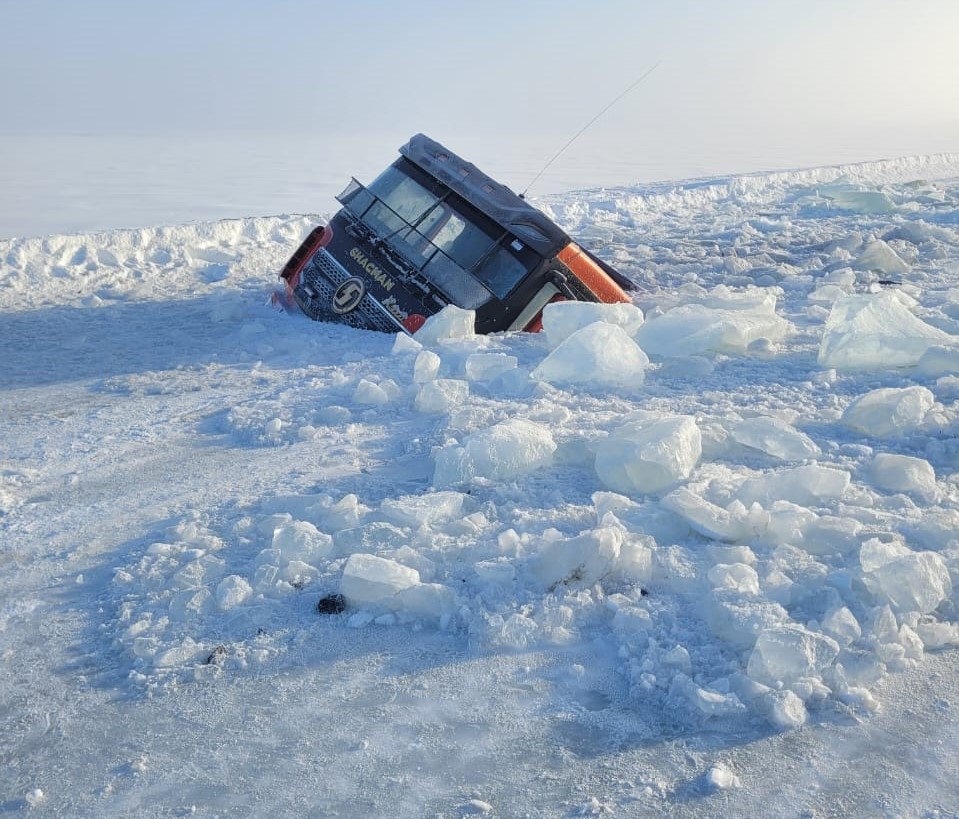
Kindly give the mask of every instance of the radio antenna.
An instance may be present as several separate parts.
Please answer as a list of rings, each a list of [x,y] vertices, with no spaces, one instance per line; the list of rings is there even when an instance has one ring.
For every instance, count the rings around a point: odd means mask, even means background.
[[[524,198],[530,189],[560,155],[595,122],[618,102],[650,75],[661,63],[657,62],[630,85],[601,110],[563,145],[549,160],[539,173],[533,179],[520,195],[520,198]]]

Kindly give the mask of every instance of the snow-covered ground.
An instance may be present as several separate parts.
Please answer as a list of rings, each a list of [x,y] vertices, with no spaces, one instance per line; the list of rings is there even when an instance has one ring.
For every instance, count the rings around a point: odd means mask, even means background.
[[[276,271],[321,216],[289,216],[0,241],[0,812],[66,816],[819,816],[956,817],[959,803],[959,154],[848,166],[571,193],[538,202],[570,232],[639,283],[634,308],[550,307],[544,334],[473,337],[462,315],[443,314],[413,340],[312,323],[269,307]]]

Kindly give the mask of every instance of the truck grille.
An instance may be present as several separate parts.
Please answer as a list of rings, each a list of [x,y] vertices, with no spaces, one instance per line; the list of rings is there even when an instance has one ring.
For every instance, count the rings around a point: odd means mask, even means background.
[[[337,287],[349,278],[350,274],[323,250],[318,250],[302,271],[300,284],[295,288],[293,295],[300,309],[312,319],[349,325],[355,328],[394,333],[404,330],[368,293],[364,295],[358,306],[347,314],[336,314],[331,307],[333,294]]]

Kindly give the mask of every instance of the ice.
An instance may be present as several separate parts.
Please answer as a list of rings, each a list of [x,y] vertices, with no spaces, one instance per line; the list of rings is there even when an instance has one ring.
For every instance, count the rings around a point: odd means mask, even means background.
[[[379,511],[387,520],[398,525],[416,528],[426,526],[441,525],[462,517],[465,512],[466,495],[453,491],[439,491],[418,495],[410,495],[383,500]]]
[[[272,540],[272,548],[277,551],[277,557],[280,562],[300,561],[306,563],[315,564],[328,555],[332,548],[332,538],[328,535],[319,531],[313,524],[306,521],[293,521],[277,528],[274,532]]]
[[[352,396],[354,403],[364,405],[383,405],[388,403],[390,399],[388,394],[380,385],[365,379],[361,379],[358,383],[354,391]]]
[[[440,356],[430,350],[420,350],[414,361],[413,378],[414,383],[421,384],[432,381],[437,378],[441,362]]]
[[[924,322],[912,313],[901,296],[889,291],[883,291],[875,294],[846,296],[836,300],[826,322],[818,356],[819,365],[840,370],[880,370],[916,365],[930,347],[955,344],[956,339],[943,331]]]
[[[930,378],[938,378],[944,376],[952,376],[959,372],[959,346],[930,346],[922,355],[917,364],[917,372],[923,376]]]
[[[631,303],[608,304],[572,301],[549,303],[543,310],[543,331],[550,349],[554,349],[574,333],[595,322],[603,322],[621,327],[631,338],[643,324],[644,318],[642,311]]]
[[[800,506],[816,506],[842,498],[849,486],[851,479],[850,473],[844,470],[817,464],[809,464],[803,466],[784,469],[747,479],[736,492],[736,498],[744,504],[760,503],[763,507],[771,506],[776,500],[784,500]]]
[[[392,355],[401,356],[416,353],[422,350],[423,345],[408,334],[400,332],[396,335],[392,349]]]
[[[770,298],[750,307],[735,310],[712,308],[699,304],[688,304],[677,307],[660,316],[647,320],[636,334],[636,340],[647,353],[664,358],[694,356],[709,352],[744,354],[754,342],[763,339],[776,342],[783,340],[789,331],[790,324],[775,313],[775,298]]]
[[[351,606],[358,608],[372,607],[396,610],[403,607],[397,597],[398,593],[417,585],[420,581],[419,572],[394,561],[368,554],[353,554],[347,559],[340,585],[340,592]]]
[[[583,587],[591,586],[613,571],[620,554],[622,535],[618,528],[602,527],[574,537],[548,541],[539,548],[531,567],[532,574],[541,585],[551,590],[561,585]]]
[[[688,477],[698,462],[702,452],[701,435],[694,419],[689,416],[674,416],[652,421],[633,421],[613,430],[608,437],[598,443],[595,464],[596,472],[603,484],[617,492],[627,495],[656,493],[669,488]]]
[[[414,400],[414,407],[418,412],[436,414],[447,413],[466,402],[469,393],[469,385],[467,381],[454,379],[436,379],[421,384]]]
[[[402,611],[415,617],[438,619],[452,615],[457,610],[457,601],[455,593],[449,588],[443,585],[434,583],[417,583],[401,589],[395,593],[395,603]]]
[[[795,730],[801,727],[807,722],[808,712],[802,699],[789,689],[769,692],[764,698],[765,714],[770,723],[775,727],[783,731]]]
[[[884,214],[891,213],[895,208],[895,204],[886,193],[876,190],[872,190],[846,180],[839,180],[835,182],[826,184],[818,188],[817,192],[822,196],[831,200],[837,207],[863,214]]]
[[[741,445],[755,449],[780,460],[791,461],[815,458],[820,455],[820,449],[807,435],[797,430],[785,421],[772,416],[763,416],[746,419],[733,424],[731,430],[732,437]]]
[[[711,768],[707,774],[706,779],[711,790],[720,791],[741,787],[741,783],[739,777],[726,766],[720,764]]]
[[[450,444],[434,451],[435,465],[433,483],[435,487],[447,486],[480,478],[510,480],[550,465],[557,447],[548,428],[528,420],[516,418],[504,421],[468,436],[462,445]]]
[[[26,793],[24,798],[27,804],[31,808],[39,808],[47,799],[47,797],[43,790],[39,788],[34,788]]]
[[[471,381],[490,381],[508,371],[516,368],[518,363],[517,357],[501,353],[475,353],[468,356],[465,365],[467,378]]]
[[[474,335],[475,311],[462,309],[450,303],[439,312],[429,317],[415,335],[415,340],[426,346],[435,346],[446,340],[472,338]]]
[[[621,326],[598,321],[578,330],[563,341],[530,373],[532,380],[561,384],[594,384],[602,386],[636,387],[643,383],[649,360],[643,351]]]
[[[798,624],[784,624],[765,629],[759,634],[747,664],[747,674],[754,680],[773,687],[780,685],[790,687],[803,678],[820,676],[825,669],[829,667],[839,654],[839,645],[830,637],[810,630]]]
[[[851,611],[845,606],[839,606],[831,610],[824,616],[821,624],[824,632],[842,646],[847,646],[858,641],[862,634],[861,626]]]
[[[714,589],[731,590],[747,596],[758,596],[760,592],[760,585],[758,573],[751,566],[741,563],[733,564],[717,564],[708,571],[707,576]]]
[[[337,532],[357,526],[366,514],[370,511],[368,507],[360,503],[359,498],[356,494],[351,493],[346,495],[330,507],[320,512],[322,523],[330,532]]]
[[[670,696],[682,695],[699,713],[706,717],[728,717],[745,712],[745,707],[739,698],[734,693],[717,691],[701,687],[694,682],[687,674],[680,672],[673,677],[670,686]],[[733,786],[730,781],[727,787]]]
[[[253,591],[250,585],[244,578],[237,575],[230,575],[219,582],[215,591],[215,597],[218,608],[224,611],[232,609],[245,603],[252,595]]]
[[[712,503],[686,487],[681,487],[666,495],[661,501],[661,506],[683,518],[693,529],[706,537],[721,541],[732,542],[746,538],[751,531],[747,515],[736,510],[731,512]]]
[[[941,556],[933,552],[911,552],[894,557],[868,570],[864,564],[864,580],[869,588],[881,599],[887,600],[898,612],[916,612],[926,615],[934,610],[952,594],[952,584],[947,565]]]
[[[935,402],[935,397],[929,389],[919,386],[912,386],[903,388],[886,387],[873,390],[864,394],[855,400],[843,413],[842,422],[845,426],[862,434],[877,438],[887,438],[898,437],[917,431]]]
[[[907,493],[927,502],[935,500],[938,495],[935,472],[931,464],[924,459],[905,455],[882,453],[875,455],[870,469],[873,485],[886,491]]]
[[[889,278],[898,277],[908,273],[910,269],[908,264],[884,241],[880,239],[875,239],[866,243],[860,256],[854,261],[854,266],[860,270],[875,271]]]
[[[745,597],[736,591],[713,591],[704,602],[703,612],[706,623],[713,635],[739,649],[749,649],[754,645],[759,634],[766,629],[780,625],[788,620],[788,613],[782,605],[770,601]]]
[[[209,613],[213,605],[213,595],[209,589],[205,588],[192,588],[174,592],[169,608],[169,616],[171,620],[180,621],[201,617]]]

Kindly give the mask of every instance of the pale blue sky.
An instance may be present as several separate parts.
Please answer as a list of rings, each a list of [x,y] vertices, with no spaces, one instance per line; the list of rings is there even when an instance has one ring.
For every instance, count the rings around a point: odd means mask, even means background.
[[[288,0],[0,0],[0,236],[326,208],[351,174],[367,179],[396,157],[396,150],[413,132],[426,132],[517,190],[522,190],[562,144],[652,65],[658,69],[588,130],[536,184],[533,195],[597,186],[831,164],[959,150],[959,48],[959,0],[443,0],[308,2]]]
[[[854,123],[871,127],[917,123],[946,125],[958,121],[959,52],[953,42],[959,27],[959,4],[953,0],[825,0],[623,1],[514,0],[389,2],[297,2],[293,0],[164,0],[150,3],[127,0],[1,0],[0,131],[128,131],[278,129],[368,131],[394,122],[401,132],[440,128],[461,131],[501,129],[494,113],[508,111],[521,131],[565,132],[582,123],[656,61],[661,68],[609,115],[615,128],[715,129],[722,137],[759,131],[772,137],[784,130]]]

